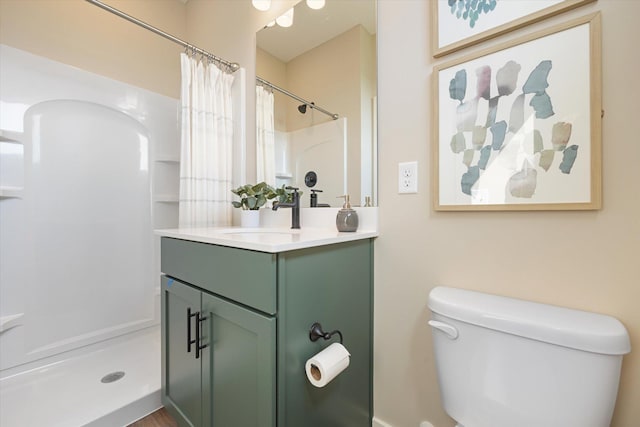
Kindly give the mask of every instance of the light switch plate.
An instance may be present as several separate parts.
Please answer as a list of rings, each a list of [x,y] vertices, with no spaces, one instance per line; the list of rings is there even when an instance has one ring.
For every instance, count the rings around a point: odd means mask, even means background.
[[[405,162],[399,163],[398,172],[398,192],[402,194],[413,193],[418,193],[417,179],[418,181],[418,164],[416,160],[411,162]]]

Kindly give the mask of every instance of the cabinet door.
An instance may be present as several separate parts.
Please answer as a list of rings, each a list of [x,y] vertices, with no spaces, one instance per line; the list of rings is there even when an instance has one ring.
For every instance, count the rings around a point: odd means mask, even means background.
[[[202,293],[203,312],[206,317],[202,343],[207,346],[203,350],[203,416],[207,426],[220,427],[275,427],[276,370],[275,353],[276,343],[275,339],[276,323],[275,318],[266,316],[208,294]]]
[[[190,345],[190,341],[196,339],[195,313],[199,312],[201,304],[201,292],[172,278],[162,277],[162,336],[163,340],[162,359],[162,402],[180,426],[189,426],[198,427],[202,426],[201,373],[201,359],[195,357],[195,346],[198,340]]]

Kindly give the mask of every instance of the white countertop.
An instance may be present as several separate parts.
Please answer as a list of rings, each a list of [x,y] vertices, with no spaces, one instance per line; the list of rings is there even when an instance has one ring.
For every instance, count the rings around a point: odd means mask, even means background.
[[[373,230],[359,230],[355,232],[339,232],[334,228],[304,228],[296,230],[277,227],[272,228],[210,227],[208,228],[186,228],[155,230],[156,235],[191,241],[271,253],[275,253],[339,243],[377,237],[379,232]]]

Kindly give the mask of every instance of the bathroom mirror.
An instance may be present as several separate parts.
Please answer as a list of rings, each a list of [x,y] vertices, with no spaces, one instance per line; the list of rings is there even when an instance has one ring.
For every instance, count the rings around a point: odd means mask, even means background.
[[[306,0],[301,0],[293,9],[293,24],[286,28],[276,24],[261,29],[256,35],[256,75],[288,93],[273,88],[267,84],[257,83],[268,91],[273,91],[274,142],[272,151],[262,149],[265,130],[262,126],[261,97],[257,95],[257,146],[258,177],[265,162],[275,169],[275,185],[293,185],[303,190],[302,207],[310,207],[312,190],[322,191],[316,193],[318,205],[342,206],[343,200],[337,197],[349,193],[353,206],[377,205],[377,173],[376,106],[377,84],[376,35],[376,2],[372,0],[360,1],[326,0],[322,9],[312,9]],[[337,121],[329,114],[322,113],[321,109],[338,116]],[[315,172],[315,180],[309,180],[309,172]]]

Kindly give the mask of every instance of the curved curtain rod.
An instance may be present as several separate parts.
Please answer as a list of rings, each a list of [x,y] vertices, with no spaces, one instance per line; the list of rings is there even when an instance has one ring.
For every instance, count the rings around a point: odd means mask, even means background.
[[[318,106],[314,103],[308,101],[268,81],[256,76],[256,81],[263,85],[268,86],[298,101],[303,103],[309,107],[317,110],[329,116],[334,120],[336,120],[339,118],[338,114],[332,113]]]
[[[118,16],[184,47],[187,49],[210,58],[226,66],[233,72],[237,71],[240,67],[238,63],[225,60],[213,54],[186,42],[149,24],[123,12],[98,0],[84,0],[90,3]],[[256,76],[256,81],[273,89],[278,91],[303,103],[313,109],[315,109],[329,116],[334,120],[338,120],[338,114],[332,113],[300,97],[261,78]]]
[[[103,9],[129,21],[169,40],[197,53],[205,56],[228,67],[233,72],[237,71],[240,67],[238,63],[228,61],[221,58],[202,49],[188,43],[149,24],[123,12],[115,8],[105,4],[98,0],[85,0],[88,2]]]

